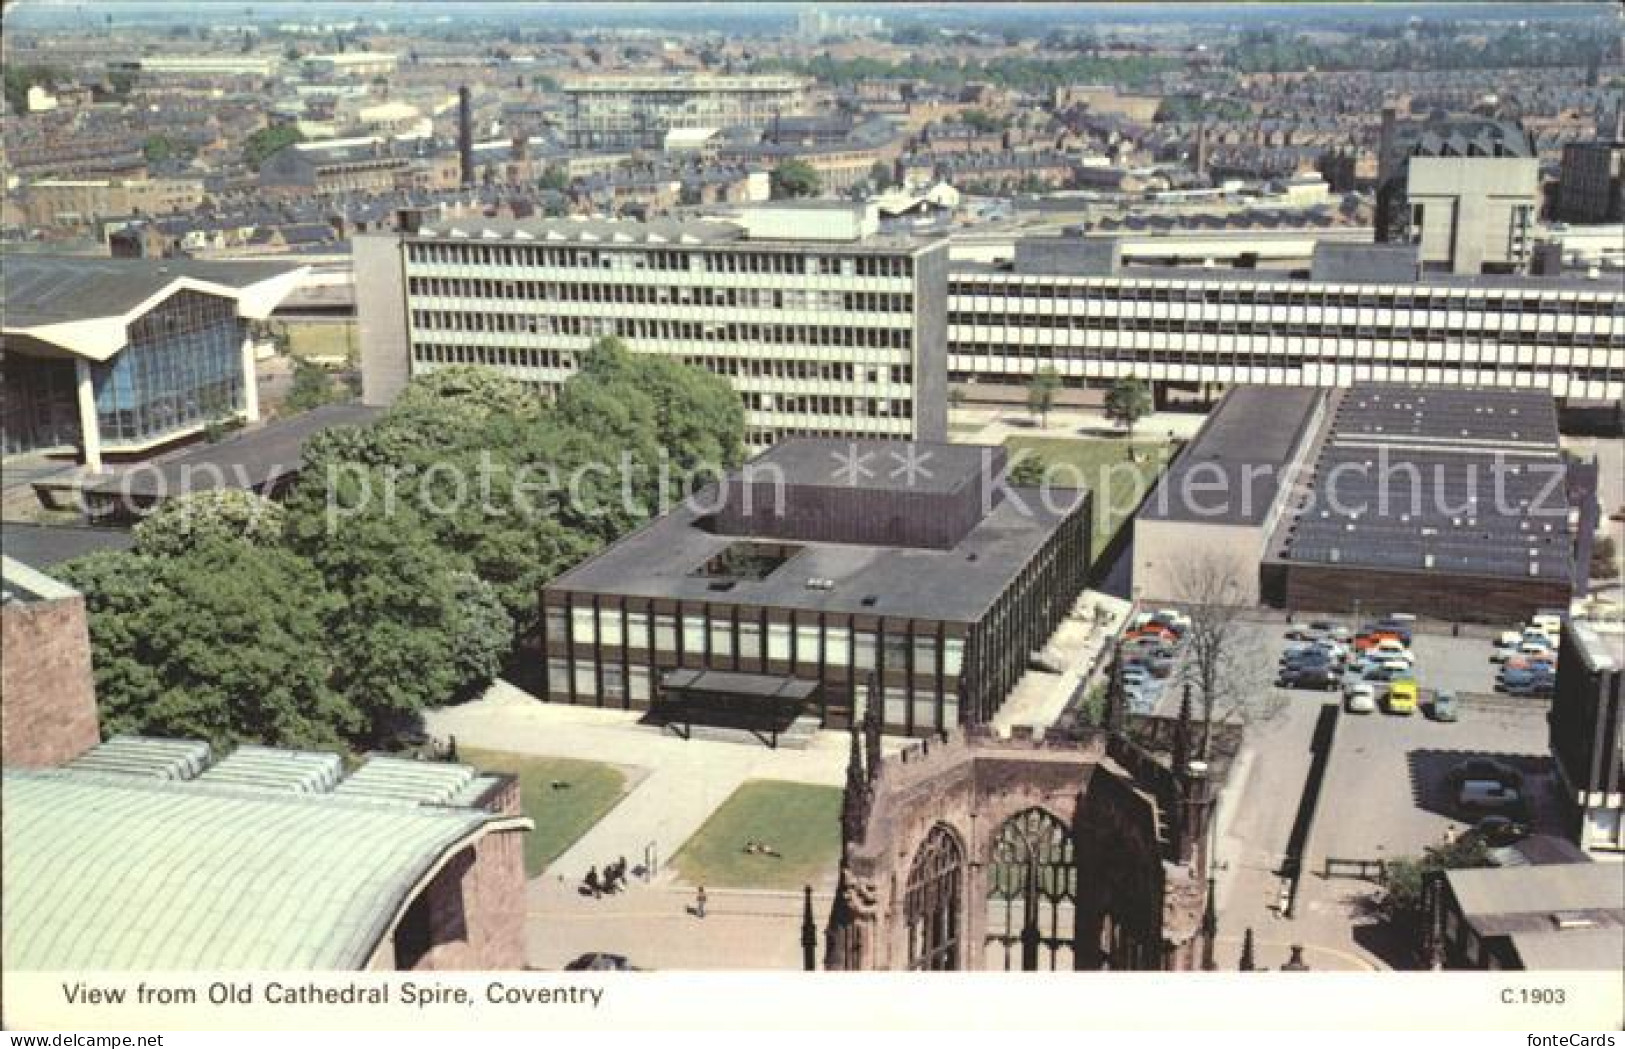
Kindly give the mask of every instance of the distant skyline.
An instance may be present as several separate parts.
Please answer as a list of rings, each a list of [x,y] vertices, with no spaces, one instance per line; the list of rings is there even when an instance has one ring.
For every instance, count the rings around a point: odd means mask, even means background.
[[[1559,2],[1485,3],[1480,0],[1435,0],[1425,3],[1383,0],[1364,3],[1317,2],[1228,4],[1216,3],[948,3],[927,5],[882,3],[597,3],[586,0],[544,3],[423,0],[296,2],[286,0],[198,5],[154,0],[109,0],[99,3],[70,0],[19,0],[7,6],[5,21],[9,28],[56,29],[102,25],[110,13],[116,24],[250,24],[321,20],[381,22],[403,26],[449,18],[457,22],[584,30],[639,28],[760,33],[792,28],[799,11],[809,8],[877,14],[892,24],[934,24],[964,28],[994,25],[1038,29],[1096,26],[1201,25],[1316,25],[1378,23],[1413,17],[1435,17],[1466,21],[1552,20],[1594,17],[1615,8],[1607,2],[1577,3]]]

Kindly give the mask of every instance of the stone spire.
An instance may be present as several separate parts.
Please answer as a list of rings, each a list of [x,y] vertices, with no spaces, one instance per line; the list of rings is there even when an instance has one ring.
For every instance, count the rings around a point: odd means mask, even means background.
[[[1182,779],[1187,775],[1190,758],[1190,736],[1192,709],[1191,684],[1188,680],[1183,684],[1181,700],[1172,748],[1172,771]]]
[[[867,814],[868,777],[865,773],[858,720],[855,715],[851,722],[849,733],[850,742],[848,763],[842,801],[841,820],[843,835],[843,844],[855,843],[861,839]]]
[[[1203,941],[1201,966],[1204,971],[1214,971],[1218,969],[1215,956],[1215,944],[1217,933],[1216,900],[1216,886],[1214,877],[1210,874],[1207,880],[1207,894],[1201,928]]]
[[[816,971],[816,954],[817,934],[813,910],[812,887],[808,884],[804,889],[804,907],[801,931],[801,944],[803,952],[803,966],[805,971]]]
[[[1252,927],[1248,927],[1245,931],[1238,968],[1240,971],[1247,972],[1256,971],[1254,952],[1254,935]]]
[[[1107,730],[1114,733],[1120,733],[1123,727],[1124,701],[1122,674],[1123,669],[1121,652],[1114,654],[1109,685],[1108,683],[1104,720]]]
[[[881,762],[882,723],[882,704],[880,691],[876,684],[874,675],[871,674],[867,682],[863,726],[865,738],[865,758],[867,766],[868,779],[872,782],[879,775]]]

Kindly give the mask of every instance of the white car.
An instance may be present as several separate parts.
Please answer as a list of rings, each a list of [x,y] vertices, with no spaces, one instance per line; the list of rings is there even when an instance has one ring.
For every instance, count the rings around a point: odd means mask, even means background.
[[[1516,653],[1523,640],[1522,634],[1516,631],[1507,631],[1500,634],[1494,644],[1494,650],[1490,658],[1492,662],[1503,662],[1512,655]]]
[[[1528,657],[1549,659],[1554,658],[1555,653],[1549,644],[1543,641],[1537,641],[1525,640],[1519,645],[1516,654]]]
[[[1361,714],[1375,713],[1378,709],[1377,698],[1375,689],[1371,683],[1362,681],[1353,684],[1345,689],[1345,705],[1347,712]]]
[[[1384,661],[1395,660],[1403,660],[1409,667],[1414,661],[1414,655],[1400,642],[1392,640],[1384,640],[1366,651],[1368,657],[1374,656]]]

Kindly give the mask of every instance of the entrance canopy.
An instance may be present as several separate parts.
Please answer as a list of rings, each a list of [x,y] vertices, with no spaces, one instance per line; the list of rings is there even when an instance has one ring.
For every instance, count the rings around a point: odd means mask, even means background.
[[[791,701],[799,704],[812,696],[818,690],[816,682],[784,676],[708,670],[676,669],[666,673],[661,681],[665,692],[697,696],[702,694],[719,697],[726,696],[745,700],[749,699]]]
[[[693,669],[676,669],[664,673],[654,710],[669,725],[682,725],[686,738],[692,738],[694,724],[749,731],[768,745],[777,748],[779,736],[795,722],[818,689],[818,682],[782,676]]]

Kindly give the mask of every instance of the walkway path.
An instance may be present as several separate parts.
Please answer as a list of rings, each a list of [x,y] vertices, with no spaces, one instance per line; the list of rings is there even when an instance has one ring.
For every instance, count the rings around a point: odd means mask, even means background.
[[[848,744],[844,732],[822,732],[807,750],[776,750],[752,744],[684,740],[637,723],[638,714],[540,702],[509,683],[498,681],[479,701],[428,714],[428,730],[437,737],[455,736],[459,744],[515,753],[575,758],[648,769],[648,775],[610,812],[549,867],[548,876],[576,885],[588,869],[625,857],[633,867],[642,862],[650,844],[660,867],[746,779],[772,779],[836,786],[843,784]]]

